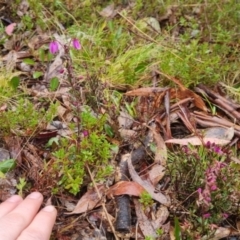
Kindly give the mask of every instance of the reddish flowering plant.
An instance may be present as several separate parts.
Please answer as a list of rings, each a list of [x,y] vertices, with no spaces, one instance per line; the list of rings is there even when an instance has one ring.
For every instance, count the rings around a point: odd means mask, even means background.
[[[201,202],[206,210],[208,210],[210,206],[211,200],[212,202],[211,193],[217,191],[218,189],[217,183],[217,179],[220,175],[221,177],[221,172],[224,167],[226,167],[226,164],[218,161],[214,161],[216,162],[205,171],[205,185],[204,189],[199,188],[197,191],[199,195],[199,202]]]
[[[49,49],[50,53],[54,54],[58,52],[59,50],[59,42],[55,40],[53,41],[51,41],[49,47]],[[81,49],[81,45],[78,39],[75,38],[71,40],[72,44],[72,45],[75,49],[79,50]]]

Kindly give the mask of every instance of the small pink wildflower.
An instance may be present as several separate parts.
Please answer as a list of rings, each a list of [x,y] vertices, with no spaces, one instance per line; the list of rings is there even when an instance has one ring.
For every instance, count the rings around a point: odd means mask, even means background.
[[[214,186],[211,186],[211,191],[216,191],[217,190],[217,186],[216,185],[212,185]]]
[[[49,49],[50,53],[54,54],[58,52],[59,51],[59,47],[57,41],[52,41],[51,43],[50,41]]]
[[[202,192],[202,188],[198,188],[197,191],[200,195]]]
[[[82,132],[84,137],[87,137],[89,134],[90,133],[86,130],[82,130],[84,131]]]
[[[225,219],[229,217],[229,214],[225,213],[222,213],[222,217]]]
[[[81,48],[81,45],[78,39],[74,38],[72,41],[73,47],[78,50],[82,49]]]

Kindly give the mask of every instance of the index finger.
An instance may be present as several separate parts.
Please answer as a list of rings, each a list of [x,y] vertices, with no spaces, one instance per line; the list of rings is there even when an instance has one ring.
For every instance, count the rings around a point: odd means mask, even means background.
[[[31,223],[22,233],[17,240],[31,240],[35,239],[48,240],[50,239],[51,232],[56,219],[57,212],[54,206],[49,205],[42,209],[37,215]]]
[[[39,193],[38,192],[34,192],[29,195],[17,206],[10,212],[4,216],[0,219],[0,239],[9,240],[15,240],[21,233],[31,222],[37,213],[40,207],[43,200],[43,196]]]

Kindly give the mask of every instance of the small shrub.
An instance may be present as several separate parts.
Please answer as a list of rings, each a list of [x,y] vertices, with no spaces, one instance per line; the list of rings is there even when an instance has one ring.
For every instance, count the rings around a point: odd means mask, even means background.
[[[239,212],[239,208],[234,197],[238,192],[240,175],[239,171],[232,162],[230,152],[224,151],[221,147],[210,143],[205,146],[194,147],[192,146],[185,146],[180,149],[177,154],[171,155],[167,172],[171,178],[171,189],[174,196],[173,199],[178,202],[176,212],[188,211],[188,215],[182,215],[180,219],[191,226],[191,231],[184,232],[185,237],[186,236],[195,238],[197,234],[210,236],[213,232],[211,229],[211,224],[219,225],[226,218]]]
[[[77,139],[77,134],[72,136],[72,140],[65,139],[61,139],[58,150],[53,153],[56,159],[53,165],[53,170],[59,180],[58,181],[58,187],[68,190],[71,193],[75,195],[80,191],[80,187],[84,182],[84,180],[87,175],[85,168],[87,163],[94,175],[94,177],[97,182],[104,181],[106,177],[112,173],[112,166],[108,165],[111,154],[111,146],[108,142],[104,133],[104,125],[106,121],[106,117],[104,116],[94,117],[90,111],[83,111],[80,115],[82,132],[81,133],[82,137],[79,143]]]

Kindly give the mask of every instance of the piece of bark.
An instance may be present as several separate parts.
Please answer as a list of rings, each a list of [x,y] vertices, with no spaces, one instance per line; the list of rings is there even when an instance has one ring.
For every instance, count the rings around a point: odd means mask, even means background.
[[[117,215],[116,222],[115,226],[117,231],[122,232],[130,232],[131,222],[131,214],[130,201],[130,197],[127,195],[122,195],[120,196],[116,196],[115,199],[117,207]],[[128,172],[128,166],[127,159],[128,159],[126,155],[122,155],[119,165],[119,170],[117,179],[117,182],[121,181],[125,181],[128,180],[129,173]]]

